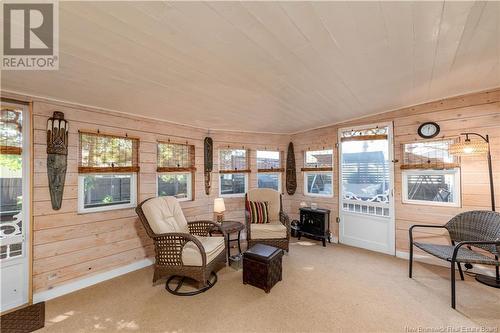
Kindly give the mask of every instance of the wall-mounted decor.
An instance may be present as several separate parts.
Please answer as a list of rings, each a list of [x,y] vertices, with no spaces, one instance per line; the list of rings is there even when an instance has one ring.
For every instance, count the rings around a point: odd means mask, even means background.
[[[50,119],[48,119],[47,126],[47,169],[52,207],[55,211],[61,209],[67,165],[68,143],[68,135],[69,127],[68,123],[64,118],[64,113],[55,111]]]
[[[205,191],[206,195],[210,195],[211,181],[211,173],[213,169],[213,141],[211,137],[205,137],[204,142],[204,163],[205,185]]]
[[[417,130],[417,134],[421,137],[425,139],[428,139],[436,137],[440,132],[440,127],[437,123],[433,122],[426,122],[422,124],[421,124]]]
[[[292,196],[295,192],[297,187],[296,172],[295,158],[294,151],[294,147],[292,142],[290,142],[288,146],[287,158],[286,163],[286,187],[287,193]]]

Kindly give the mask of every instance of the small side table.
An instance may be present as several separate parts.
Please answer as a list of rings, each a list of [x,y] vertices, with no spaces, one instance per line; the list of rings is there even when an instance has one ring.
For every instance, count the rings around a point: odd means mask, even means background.
[[[226,239],[227,247],[227,257],[229,261],[230,253],[230,243],[233,242],[237,242],[238,246],[239,254],[241,254],[241,246],[240,242],[241,236],[241,231],[245,229],[245,225],[243,223],[236,221],[223,221],[220,225],[220,230],[221,231]],[[237,232],[238,234],[237,238],[233,239],[229,238],[231,233],[235,233]],[[218,229],[214,227],[211,231],[211,233],[215,231],[218,231],[219,229]]]

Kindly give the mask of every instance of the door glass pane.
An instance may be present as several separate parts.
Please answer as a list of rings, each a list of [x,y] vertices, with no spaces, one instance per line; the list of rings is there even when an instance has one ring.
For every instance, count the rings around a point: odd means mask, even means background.
[[[386,138],[379,140],[371,140],[349,141],[342,142],[342,187],[344,199],[380,203],[389,203],[390,180],[388,154],[388,142]]]
[[[22,174],[23,170],[22,147],[22,110],[2,110],[0,121],[0,144],[2,152],[0,155],[0,238],[1,242],[0,259],[6,259],[23,255],[22,237],[23,233],[22,199],[23,193],[23,183]]]

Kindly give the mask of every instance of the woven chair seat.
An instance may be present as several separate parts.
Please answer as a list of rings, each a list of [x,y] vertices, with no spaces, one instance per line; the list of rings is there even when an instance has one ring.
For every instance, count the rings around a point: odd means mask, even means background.
[[[491,265],[500,265],[500,263],[493,258],[488,257],[477,252],[470,250],[465,247],[461,247],[458,252],[456,261],[458,262]],[[441,259],[451,262],[455,246],[451,245],[441,245],[437,244],[425,243],[414,242],[414,245],[424,251]]]

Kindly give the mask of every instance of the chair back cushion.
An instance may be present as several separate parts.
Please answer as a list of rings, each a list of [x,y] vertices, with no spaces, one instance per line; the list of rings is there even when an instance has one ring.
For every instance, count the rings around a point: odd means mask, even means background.
[[[251,223],[259,223],[257,224],[269,223],[269,219],[268,202],[251,201],[247,201],[246,203],[247,207],[247,211],[249,212],[249,218]]]
[[[455,242],[466,241],[496,241],[500,240],[500,213],[491,211],[468,211],[457,215],[448,222],[445,226],[449,233],[451,240]],[[500,255],[500,247],[496,247],[495,245],[473,245],[496,255]]]
[[[147,201],[142,205],[142,209],[149,225],[155,234],[170,233],[189,233],[188,225],[178,201],[175,197],[169,196],[153,198]]]
[[[273,189],[265,188],[260,188],[256,189],[252,189],[247,192],[247,201],[268,202],[268,221],[279,221],[279,216],[281,208],[281,193]]]

